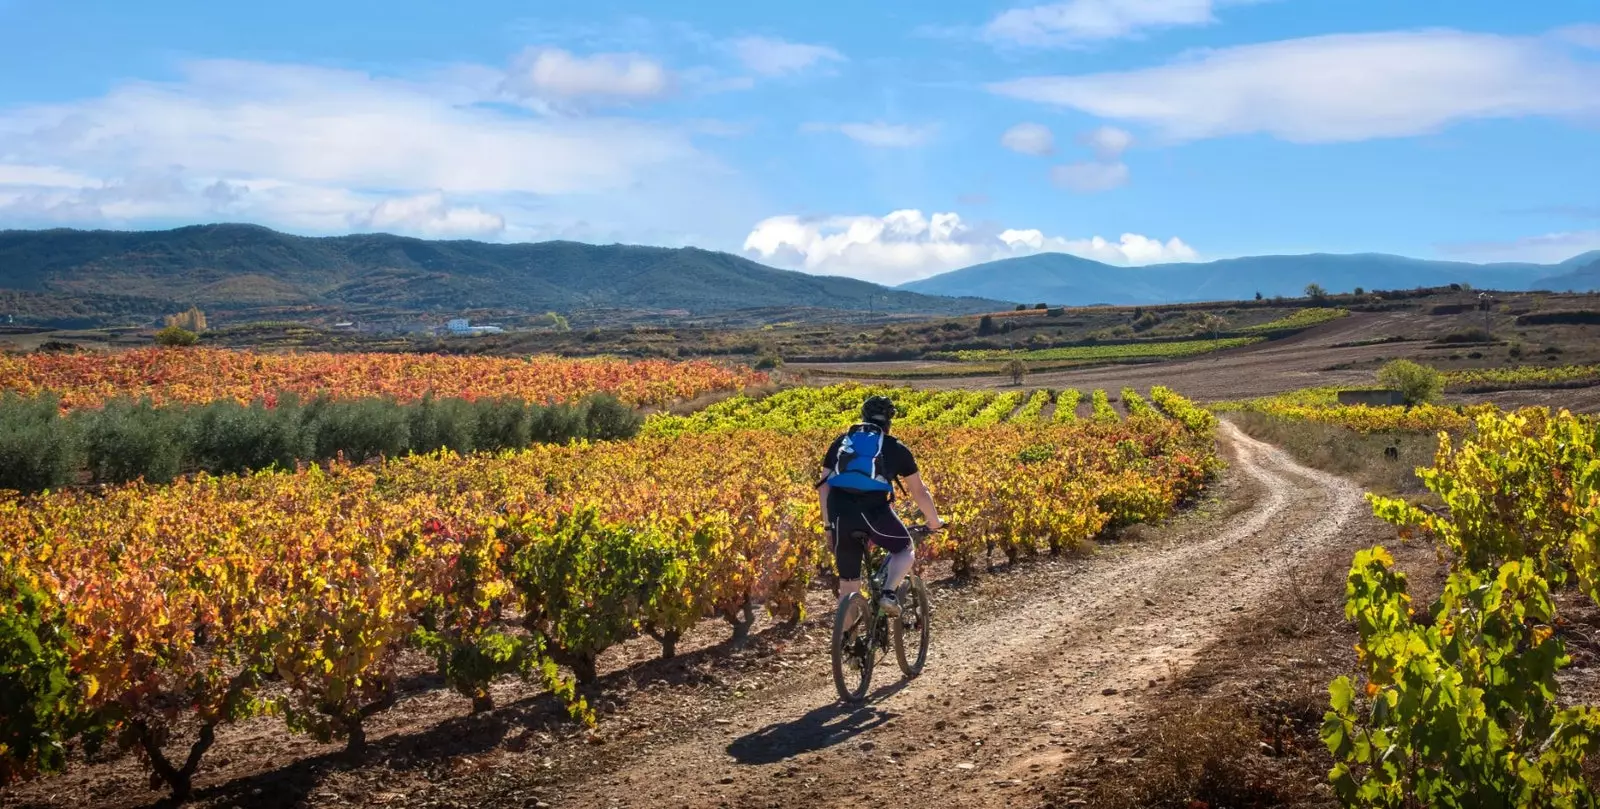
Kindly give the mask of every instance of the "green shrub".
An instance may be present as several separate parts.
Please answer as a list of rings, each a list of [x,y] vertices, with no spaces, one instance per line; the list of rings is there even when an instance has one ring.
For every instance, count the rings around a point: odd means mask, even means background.
[[[307,421],[314,438],[315,454],[318,459],[331,459],[341,454],[349,461],[360,462],[381,456],[396,457],[406,454],[410,447],[409,425],[404,409],[393,400],[388,398],[347,401],[316,400],[307,406]]]
[[[408,418],[411,452],[430,453],[443,449],[465,454],[473,451],[476,447],[478,412],[474,403],[454,398],[436,399],[430,394],[408,408]]]
[[[33,398],[24,398],[12,392],[0,393],[0,489],[11,489],[29,492],[71,484],[81,464],[81,446],[72,424],[60,416],[58,398],[49,394]]]
[[[231,400],[220,401],[187,410],[184,417],[187,442],[187,465],[215,473],[238,473],[274,467],[293,470],[299,461],[312,459],[316,453],[315,437],[305,426],[303,409],[294,397],[285,397],[271,410],[259,401],[247,407]]]
[[[632,438],[637,434],[643,422],[643,417],[616,397],[609,394],[596,394],[586,399],[583,403],[585,427],[584,436],[591,440],[623,440]]]
[[[76,694],[80,693],[71,671],[68,638],[54,600],[0,567],[0,786],[30,776],[62,770],[66,764],[65,743],[79,728],[83,714]]]
[[[1381,386],[1400,391],[1408,406],[1428,403],[1437,399],[1444,387],[1444,375],[1436,369],[1408,360],[1398,359],[1385,364],[1377,373],[1377,381]]]
[[[519,399],[506,398],[480,400],[474,403],[477,414],[477,422],[474,441],[476,448],[483,451],[495,451],[524,448],[531,443],[533,434],[533,422],[530,408]]]
[[[181,473],[186,449],[181,408],[156,408],[147,397],[136,402],[126,398],[107,401],[100,410],[75,413],[72,418],[82,424],[81,431],[87,464],[95,480],[102,482],[124,482],[140,479],[153,483],[169,483]]]
[[[531,440],[543,443],[568,443],[585,436],[586,432],[585,414],[581,407],[564,404],[531,407],[530,419],[531,425]]]
[[[199,340],[199,335],[191,331],[175,326],[169,326],[157,331],[154,337],[156,343],[161,346],[178,347],[195,345]]]

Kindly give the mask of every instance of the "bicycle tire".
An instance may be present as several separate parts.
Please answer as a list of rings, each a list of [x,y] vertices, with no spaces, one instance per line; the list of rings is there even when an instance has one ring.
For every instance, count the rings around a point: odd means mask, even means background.
[[[871,647],[872,624],[872,612],[866,598],[861,593],[852,593],[836,610],[832,646],[832,663],[835,686],[841,700],[850,703],[863,701],[869,691],[876,655]],[[859,658],[859,682],[852,688],[847,681],[847,667],[851,661],[846,649],[847,644],[854,646],[859,635],[865,635],[866,653]],[[860,616],[852,625],[851,619]],[[847,636],[853,630],[855,634]]]
[[[894,619],[894,645],[899,666],[906,677],[916,677],[925,669],[930,645],[932,608],[925,584],[918,576],[910,576],[902,587],[899,595],[902,613],[899,618]],[[908,640],[914,638],[916,646],[915,655],[908,655]],[[914,619],[914,626],[907,627],[908,617]],[[914,629],[910,639],[907,632]]]

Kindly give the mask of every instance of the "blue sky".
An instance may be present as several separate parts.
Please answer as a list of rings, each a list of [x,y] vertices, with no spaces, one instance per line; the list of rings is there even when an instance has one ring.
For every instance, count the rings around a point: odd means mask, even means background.
[[[311,235],[379,230],[426,237],[685,244],[740,253],[775,265],[895,283],[990,259],[1056,249],[1122,264],[1274,252],[1377,251],[1450,259],[1556,261],[1600,246],[1600,11],[1591,0],[1396,2],[1392,0],[1068,0],[1061,2],[690,3],[584,2],[117,2],[0,0],[0,227],[152,227],[241,220]]]

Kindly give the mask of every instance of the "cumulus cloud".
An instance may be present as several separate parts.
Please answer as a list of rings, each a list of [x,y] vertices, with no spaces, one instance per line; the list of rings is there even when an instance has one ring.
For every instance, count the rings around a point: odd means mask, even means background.
[[[1085,133],[1079,137],[1079,142],[1092,150],[1099,161],[1117,161],[1123,153],[1133,142],[1133,136],[1127,131],[1112,126],[1102,126]]]
[[[1021,123],[1010,128],[1002,134],[1001,143],[1004,147],[1018,153],[1033,156],[1046,156],[1054,152],[1054,136],[1050,129],[1044,125],[1033,123]]]
[[[1600,249],[1600,229],[1557,232],[1503,241],[1478,241],[1446,244],[1439,247],[1441,253],[1452,258],[1488,262],[1513,262],[1558,263],[1583,253]]]
[[[1133,36],[1146,29],[1204,25],[1214,21],[1213,0],[1068,0],[1060,2],[1010,9],[995,17],[983,29],[983,37],[991,42],[1029,47],[1069,46]]]
[[[1051,179],[1056,185],[1078,193],[1095,193],[1114,189],[1125,185],[1130,177],[1128,167],[1120,161],[1110,162],[1085,161],[1055,166],[1051,171]]]
[[[1425,134],[1465,120],[1541,115],[1559,116],[1600,114],[1600,63],[1579,58],[1556,37],[1515,37],[1441,30],[1322,36],[1212,50],[1164,66],[1124,72],[1022,78],[990,85],[1000,95],[1080,110],[1101,118],[1146,124],[1173,140],[1186,140],[1261,132],[1301,143],[1341,142]]]
[[[800,73],[824,63],[847,61],[839,51],[827,46],[799,43],[769,37],[751,36],[733,40],[728,44],[735,57],[749,70],[762,76],[773,77]]]
[[[485,84],[472,78],[440,83],[381,79],[359,71],[232,61],[189,62],[176,82],[126,81],[101,96],[66,102],[0,108],[0,205],[8,222],[132,226],[215,217],[217,213],[299,231],[338,232],[365,220],[414,234],[501,234],[495,218],[514,208],[524,213],[520,234],[579,208],[607,233],[627,216],[642,236],[653,222],[676,221],[662,201],[725,186],[726,170],[693,146],[689,129],[613,118],[543,119],[480,104]],[[451,204],[430,207],[433,194],[442,194]],[[411,208],[385,201],[412,199]]]
[[[653,99],[666,95],[672,90],[672,76],[659,62],[637,54],[625,53],[601,53],[583,57],[559,48],[535,48],[523,52],[515,61],[505,77],[504,88],[514,96],[557,102],[623,102]]]
[[[385,199],[363,214],[350,217],[353,228],[363,230],[398,231],[436,237],[491,236],[505,230],[505,222],[502,216],[486,212],[476,207],[453,207],[448,205],[442,193],[434,192],[415,196]]]
[[[1039,230],[1010,229],[1002,230],[969,226],[955,213],[933,213],[930,217],[917,210],[899,210],[884,216],[843,216],[812,218],[789,215],[770,217],[757,224],[745,240],[743,250],[759,259],[820,274],[845,275],[893,285],[985,261],[1044,252],[1063,252],[1118,264],[1138,264],[1195,258],[1195,252],[1176,237],[1165,242],[1135,234],[1125,234],[1116,243],[1097,237],[1078,239],[1048,236]]]
[[[846,123],[808,123],[801,128],[807,132],[832,132],[841,134],[865,145],[889,148],[907,148],[920,146],[931,140],[937,130],[937,126],[927,125],[890,124],[882,122],[850,122]]]
[[[1600,24],[1586,23],[1563,27],[1553,32],[1555,37],[1578,46],[1595,49],[1600,49]]]

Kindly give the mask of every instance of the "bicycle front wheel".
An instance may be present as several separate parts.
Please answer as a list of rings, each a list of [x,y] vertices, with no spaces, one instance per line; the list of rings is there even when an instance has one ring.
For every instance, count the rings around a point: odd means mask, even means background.
[[[832,663],[835,686],[842,701],[858,702],[864,699],[869,689],[876,655],[874,649],[871,628],[872,611],[865,597],[858,592],[850,595],[836,610],[832,647]]]
[[[899,599],[902,609],[901,616],[894,620],[894,643],[900,668],[907,677],[915,677],[922,672],[926,664],[931,636],[931,605],[924,582],[917,576],[910,576],[900,589]]]

